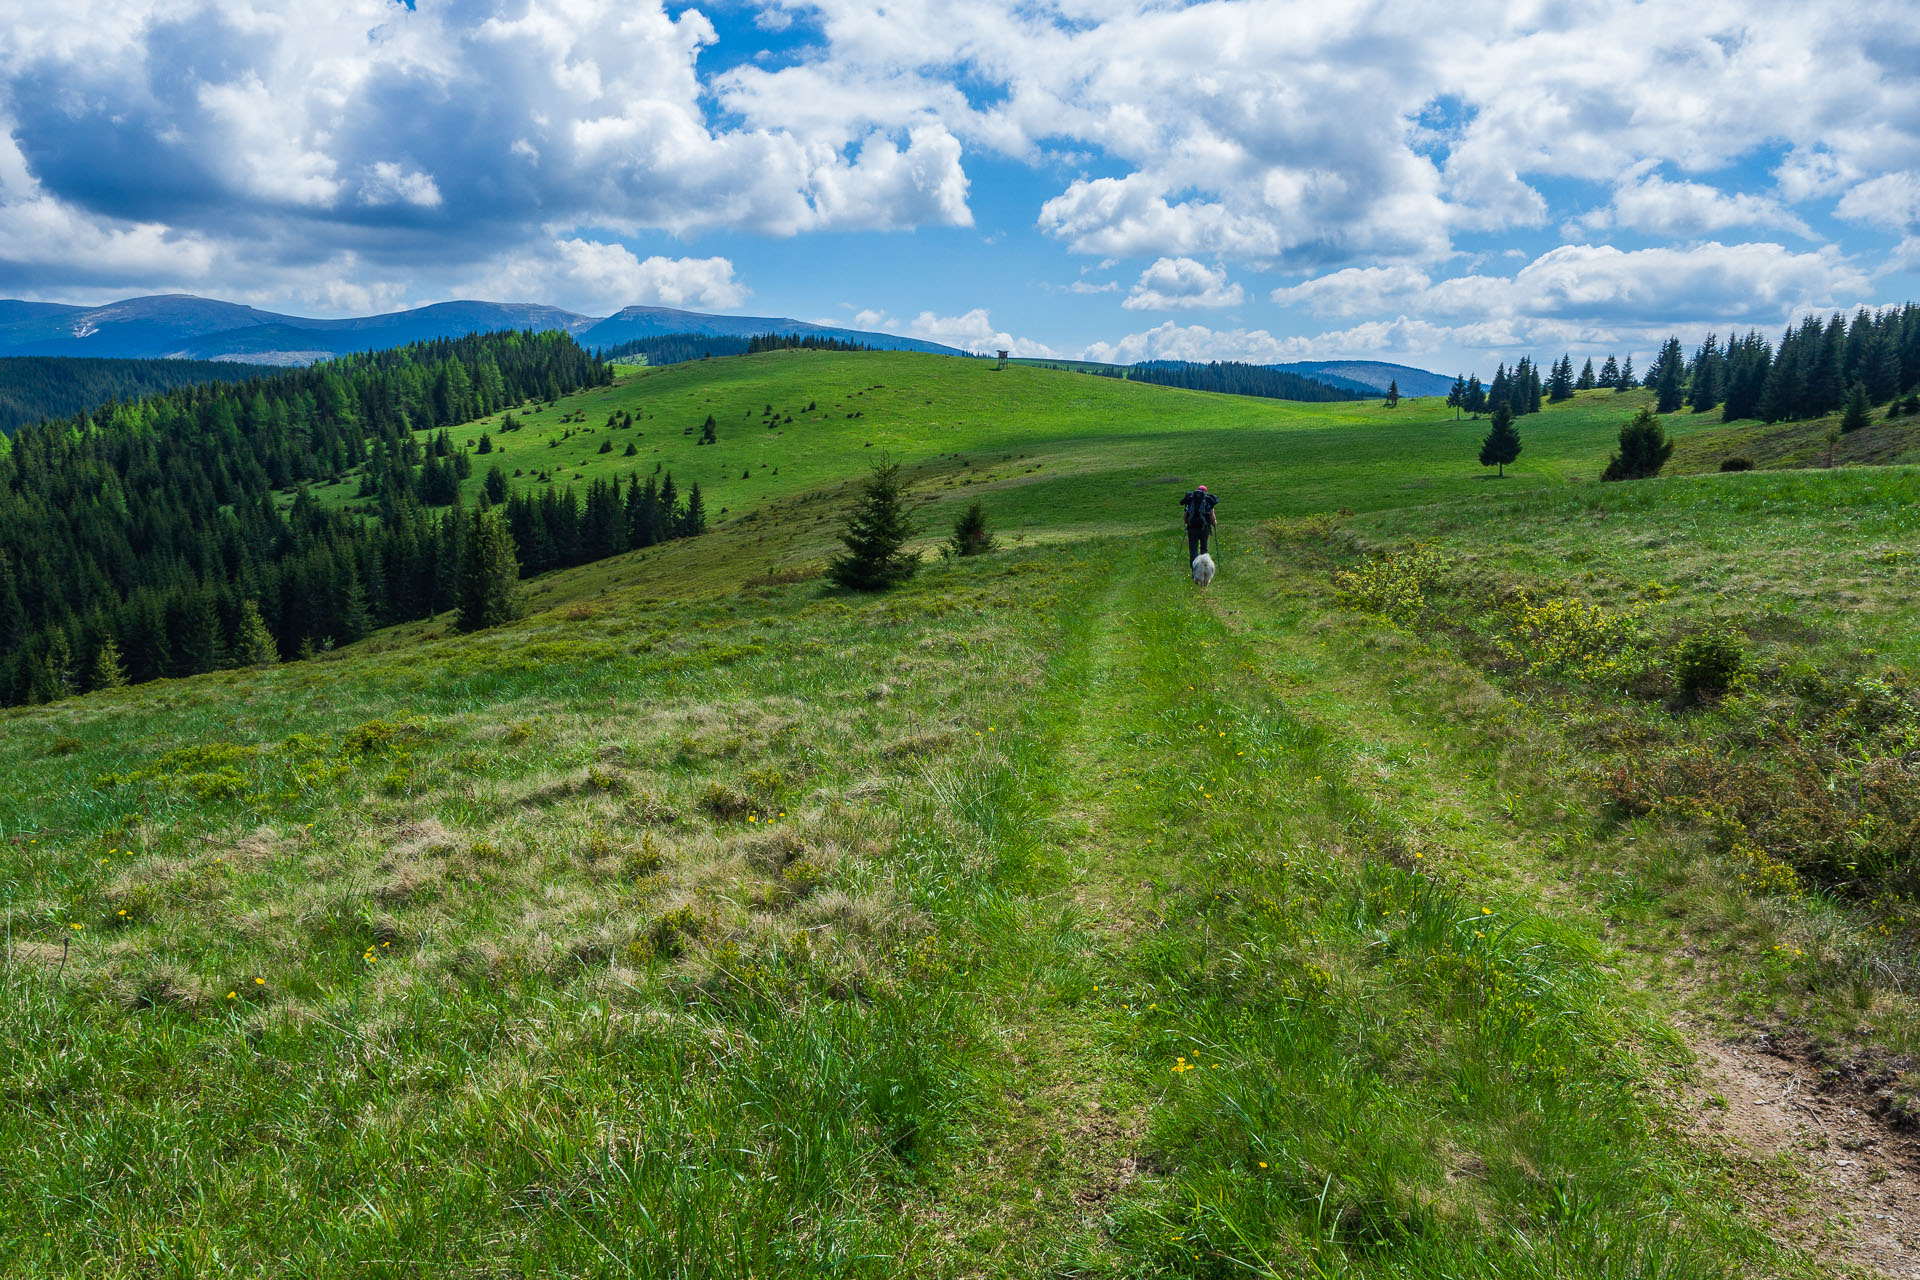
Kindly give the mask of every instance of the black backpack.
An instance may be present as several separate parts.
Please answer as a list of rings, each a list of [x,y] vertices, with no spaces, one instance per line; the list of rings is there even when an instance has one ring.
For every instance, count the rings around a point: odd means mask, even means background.
[[[1189,529],[1201,527],[1206,524],[1210,506],[1210,494],[1195,491],[1187,495],[1184,502],[1186,524]]]

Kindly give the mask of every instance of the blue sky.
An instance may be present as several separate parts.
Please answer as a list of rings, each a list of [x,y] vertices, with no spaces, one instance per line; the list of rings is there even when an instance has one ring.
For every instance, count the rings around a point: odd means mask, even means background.
[[[1920,295],[1920,5],[1909,2],[1823,6],[1723,0],[1626,4],[1421,2],[1328,5],[1239,0],[1200,4],[1076,0],[967,7],[931,0],[740,0],[664,6],[643,0],[250,0],[77,0],[10,13],[0,39],[0,295],[81,303],[178,290],[316,316],[364,313],[460,297],[546,302],[597,315],[634,303],[780,315],[900,331],[971,347],[1101,358],[1390,359],[1450,371],[1528,354],[1649,353],[1664,335],[1780,327],[1805,310],[1895,304]]]

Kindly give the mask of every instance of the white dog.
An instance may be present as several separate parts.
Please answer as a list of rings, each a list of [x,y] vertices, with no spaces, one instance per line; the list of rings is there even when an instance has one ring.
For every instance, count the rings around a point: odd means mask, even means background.
[[[1209,586],[1215,575],[1215,563],[1210,555],[1204,552],[1193,559],[1191,567],[1193,580],[1196,585],[1203,587]]]

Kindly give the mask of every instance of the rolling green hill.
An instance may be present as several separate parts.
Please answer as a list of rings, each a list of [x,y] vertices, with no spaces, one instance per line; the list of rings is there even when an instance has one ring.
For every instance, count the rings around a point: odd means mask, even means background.
[[[1288,405],[929,355],[787,351],[621,373],[613,384],[452,430],[476,463],[568,485],[665,470],[707,494],[712,532],[536,579],[522,622],[458,637],[442,614],[297,663],[165,681],[0,714],[0,901],[7,945],[0,1008],[0,1250],[14,1274],[1670,1277],[1819,1276],[1900,1259],[1915,1088],[1913,793],[1916,473],[1902,466],[1717,473],[1753,429],[1673,417],[1682,474],[1617,486],[1594,481],[1642,395],[1585,394],[1519,422],[1525,452],[1502,481],[1473,462],[1485,427],[1429,403]],[[984,503],[1001,550],[928,565],[897,593],[850,596],[817,578],[854,485],[880,454],[905,466],[929,553],[967,502]],[[1205,593],[1188,582],[1174,498],[1195,481],[1221,492],[1220,579]],[[1762,1085],[1831,1102],[1789,1116]],[[354,475],[315,497],[357,506]]]

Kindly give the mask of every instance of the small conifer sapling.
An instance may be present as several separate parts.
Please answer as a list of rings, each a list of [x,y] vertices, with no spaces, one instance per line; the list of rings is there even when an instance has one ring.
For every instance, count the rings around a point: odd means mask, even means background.
[[[835,584],[855,590],[884,590],[909,579],[919,566],[918,556],[903,549],[915,532],[906,505],[906,490],[897,464],[883,457],[862,487],[861,499],[848,514],[841,540],[847,550],[829,560],[827,575]]]
[[[1665,433],[1663,425],[1650,407],[1642,405],[1633,419],[1621,427],[1618,450],[1611,458],[1601,477],[1602,481],[1617,481],[1652,477],[1658,474],[1673,451],[1674,446]]]
[[[1871,422],[1869,397],[1863,382],[1855,381],[1848,396],[1839,430],[1844,434],[1849,434],[1868,426]]]
[[[981,554],[992,550],[996,544],[988,526],[987,518],[982,502],[974,501],[956,521],[950,543],[951,554],[962,557]]]
[[[110,634],[103,639],[97,654],[90,679],[90,688],[97,689],[120,688],[127,684],[127,676],[123,659],[115,639]]]
[[[1491,418],[1490,431],[1483,441],[1479,457],[1482,466],[1492,465],[1499,468],[1498,477],[1504,479],[1504,466],[1515,461],[1521,452],[1521,443],[1519,435],[1513,424],[1513,415],[1506,401],[1502,399],[1494,404]]]
[[[235,649],[239,665],[249,667],[273,665],[281,661],[278,647],[261,614],[257,602],[249,600],[244,603]]]

